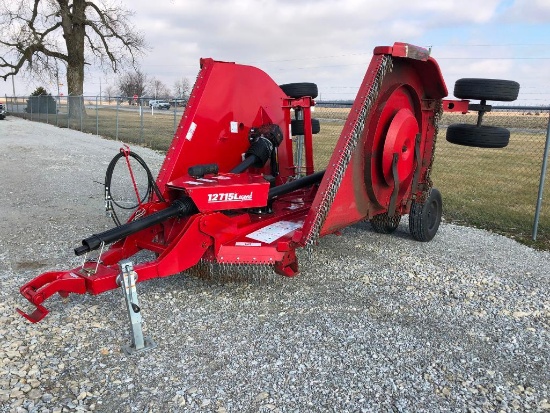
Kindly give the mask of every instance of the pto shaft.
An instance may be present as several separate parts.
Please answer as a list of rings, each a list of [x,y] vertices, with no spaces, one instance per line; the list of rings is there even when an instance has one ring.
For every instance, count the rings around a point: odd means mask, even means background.
[[[137,232],[177,216],[189,216],[197,211],[196,207],[191,198],[185,196],[180,199],[173,202],[169,207],[139,219],[108,230],[99,234],[94,234],[88,238],[82,240],[82,247],[75,248],[74,252],[78,256],[97,249],[103,244],[109,244]]]

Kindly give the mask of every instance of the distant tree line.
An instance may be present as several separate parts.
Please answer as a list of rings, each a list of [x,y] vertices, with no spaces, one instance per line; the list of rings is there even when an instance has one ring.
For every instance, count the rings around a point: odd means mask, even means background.
[[[123,73],[118,79],[116,85],[110,86],[106,89],[109,100],[116,95],[123,97],[131,97],[135,95],[141,97],[145,97],[153,99],[166,99],[173,98],[187,100],[191,87],[189,80],[186,77],[176,81],[171,90],[165,83],[154,77],[150,78],[145,74],[139,70],[134,70],[136,71]]]

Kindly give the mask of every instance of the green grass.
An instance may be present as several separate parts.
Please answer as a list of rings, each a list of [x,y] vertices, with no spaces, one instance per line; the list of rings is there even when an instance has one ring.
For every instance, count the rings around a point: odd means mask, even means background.
[[[450,144],[445,139],[445,126],[454,123],[475,123],[476,115],[445,114],[441,121],[432,176],[435,185],[443,194],[445,220],[452,222],[482,228],[502,234],[537,248],[550,250],[550,195],[545,196],[540,216],[537,241],[531,239],[548,118],[548,115],[527,115],[520,113],[488,113],[484,119],[484,124],[513,128],[509,147],[502,149],[488,149],[472,148]],[[154,117],[148,109],[140,116],[138,112],[118,111],[111,109],[90,110],[82,121],[67,121],[67,117],[62,115],[34,115],[33,119],[79,130],[117,139],[130,144],[138,144],[157,150],[166,151],[172,139],[179,117],[174,121],[174,112],[155,111]],[[350,109],[316,107],[313,116],[321,121],[321,132],[314,136],[315,168],[320,171],[326,167]],[[546,178],[546,194],[550,193],[550,179]]]
[[[537,242],[533,242],[531,238],[537,199],[545,137],[545,134],[527,136],[517,133],[512,133],[509,146],[503,149],[481,149],[454,145],[441,138],[438,142],[432,177],[434,182],[444,194],[444,216],[449,220],[491,230],[508,236],[535,247],[550,250],[550,207],[548,202],[543,205],[539,224]],[[445,130],[441,130],[439,135],[444,136]],[[547,178],[546,189],[550,185]]]

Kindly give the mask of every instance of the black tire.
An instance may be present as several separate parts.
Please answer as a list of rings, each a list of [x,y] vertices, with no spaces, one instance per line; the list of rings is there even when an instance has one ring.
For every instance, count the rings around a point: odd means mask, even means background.
[[[291,123],[291,132],[292,136],[303,135],[304,135],[304,121],[302,120],[292,120]],[[320,131],[320,122],[318,119],[312,118],[311,120],[312,130],[312,134],[318,134]]]
[[[436,189],[432,188],[426,202],[422,204],[417,203],[413,200],[409,215],[409,229],[412,236],[416,241],[427,242],[433,239],[437,232],[441,221],[442,213],[442,200],[440,192]]]
[[[460,145],[484,148],[502,148],[508,145],[510,137],[510,131],[506,128],[482,125],[478,127],[478,126],[470,124],[452,124],[447,128],[446,137],[448,142]]]
[[[493,100],[494,101],[513,101],[517,99],[520,87],[519,83],[510,80],[490,79],[468,78],[464,78],[456,81],[454,89],[454,96],[461,99]]]
[[[379,233],[388,234],[393,233],[398,227],[401,219],[401,215],[388,216],[387,212],[375,216],[370,219],[371,225],[375,232]]]
[[[279,85],[279,86],[283,91],[286,95],[292,98],[299,98],[303,97],[308,96],[314,99],[318,96],[318,88],[316,84],[312,83],[302,82],[304,83],[294,83]]]

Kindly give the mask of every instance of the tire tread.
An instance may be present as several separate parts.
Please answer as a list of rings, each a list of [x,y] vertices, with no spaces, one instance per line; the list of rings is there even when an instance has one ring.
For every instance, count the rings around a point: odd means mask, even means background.
[[[470,124],[451,124],[447,129],[446,136],[447,142],[465,146],[485,148],[502,148],[508,145],[510,137],[510,131],[506,128],[484,125],[478,126]]]
[[[520,87],[519,83],[510,80],[471,78],[464,78],[456,81],[454,88],[454,96],[461,99],[493,100],[494,101],[513,101],[517,99]]]

